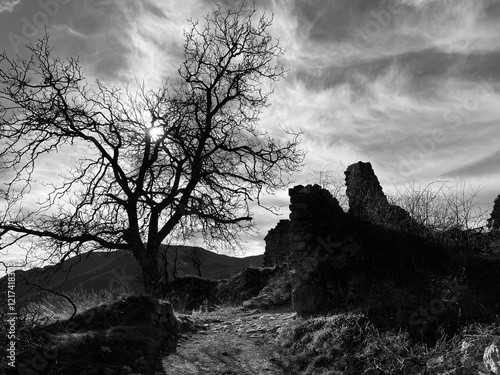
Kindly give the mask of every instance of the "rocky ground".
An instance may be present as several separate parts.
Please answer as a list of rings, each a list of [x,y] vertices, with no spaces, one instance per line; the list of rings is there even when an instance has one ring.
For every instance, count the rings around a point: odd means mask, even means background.
[[[181,337],[176,352],[164,358],[162,363],[164,374],[171,375],[206,374],[214,375],[277,374],[290,374],[280,366],[275,349],[275,340],[278,334],[278,330],[296,317],[291,307],[285,307],[273,311],[247,310],[240,308],[234,308],[208,313],[199,313],[195,318],[198,330],[196,333],[185,334]]]

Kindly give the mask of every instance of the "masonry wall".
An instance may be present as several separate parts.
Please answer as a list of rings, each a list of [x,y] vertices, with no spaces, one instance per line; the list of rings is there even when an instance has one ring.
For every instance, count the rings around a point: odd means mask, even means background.
[[[294,308],[298,313],[307,314],[318,312],[334,304],[339,299],[349,298],[350,288],[364,281],[363,261],[359,246],[348,234],[346,215],[335,198],[326,190],[317,185],[304,186],[300,185],[289,190],[290,202],[290,219],[291,241],[290,256],[292,287],[292,297]]]
[[[266,244],[263,265],[266,267],[270,267],[287,263],[290,255],[291,242],[290,221],[286,219],[279,221],[276,227],[270,230],[264,239]]]
[[[431,261],[440,264],[440,250],[425,241],[427,229],[417,222],[401,207],[389,204],[370,163],[359,162],[349,166],[346,171],[346,191],[349,201],[349,212],[345,213],[330,192],[317,185],[299,185],[289,190],[290,202],[290,216],[289,233],[283,232],[290,239],[289,251],[292,285],[292,297],[294,308],[298,313],[305,314],[327,311],[333,307],[363,298],[363,291],[370,280],[396,274],[403,281],[412,277],[408,271],[426,268]]]

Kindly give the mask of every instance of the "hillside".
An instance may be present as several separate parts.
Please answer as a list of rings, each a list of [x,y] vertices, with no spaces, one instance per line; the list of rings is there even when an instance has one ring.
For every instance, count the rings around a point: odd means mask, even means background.
[[[123,288],[139,291],[141,290],[140,269],[139,265],[132,254],[124,251],[115,251],[111,252],[95,252],[67,259],[57,270],[53,265],[42,268],[36,268],[25,271],[16,271],[16,295],[18,305],[23,305],[29,301],[37,301],[45,292],[35,285],[61,293],[82,289],[96,291]],[[263,255],[239,258],[214,253],[201,248],[196,248],[204,258],[201,268],[203,278],[222,279],[227,278],[241,271],[250,266],[261,266],[263,259]],[[187,246],[177,246],[167,249],[168,271],[171,276],[173,272],[173,265],[176,249],[178,254],[177,268],[179,275],[197,274],[196,268],[186,259],[189,252],[195,248]],[[6,277],[2,277],[0,281],[0,286],[5,291]]]

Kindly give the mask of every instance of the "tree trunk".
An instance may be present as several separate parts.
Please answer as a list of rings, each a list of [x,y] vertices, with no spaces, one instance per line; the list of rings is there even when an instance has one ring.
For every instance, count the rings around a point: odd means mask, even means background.
[[[159,269],[158,253],[158,249],[156,250],[149,248],[146,252],[136,253],[134,254],[140,266],[142,271],[143,281],[145,293],[154,297],[158,298],[163,297],[164,287],[165,283],[160,280],[162,276]]]

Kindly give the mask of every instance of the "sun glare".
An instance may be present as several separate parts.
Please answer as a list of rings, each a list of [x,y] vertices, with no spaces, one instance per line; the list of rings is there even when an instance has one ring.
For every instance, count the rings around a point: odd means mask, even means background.
[[[148,130],[148,131],[152,141],[155,142],[164,134],[163,129],[160,127],[153,127],[149,129]]]

